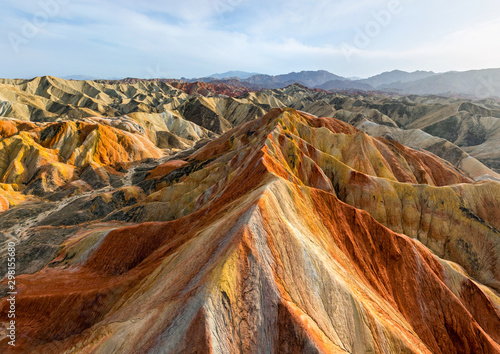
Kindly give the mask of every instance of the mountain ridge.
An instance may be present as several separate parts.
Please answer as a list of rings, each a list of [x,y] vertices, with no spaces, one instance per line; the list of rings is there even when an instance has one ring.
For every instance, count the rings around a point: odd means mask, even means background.
[[[409,95],[413,94],[422,95],[436,95],[453,96],[476,99],[495,98],[500,98],[500,85],[496,85],[500,80],[500,69],[481,69],[483,70],[454,71],[439,73],[421,70],[410,72],[399,70],[388,71],[365,79],[351,79],[336,75],[324,70],[293,72],[287,74],[273,75],[258,74],[240,71],[232,71],[220,74],[215,74],[209,77],[186,79],[169,79],[159,78],[149,79],[149,81],[176,82],[184,82],[194,84],[198,82],[217,85],[228,84],[235,87],[240,87],[251,90],[283,88],[296,83],[312,88],[323,89],[334,92],[339,91],[361,91],[368,92],[377,91],[392,94]],[[126,82],[145,81],[145,79],[135,78],[127,78],[122,80],[110,80],[94,79],[92,81],[113,82]],[[74,75],[66,78],[80,80],[87,80],[92,78],[81,75]]]
[[[210,78],[214,78],[220,80],[225,79],[236,78],[243,79],[247,79],[252,76],[258,75],[262,75],[261,74],[253,72],[239,71],[229,71],[227,72],[214,74],[207,76]]]

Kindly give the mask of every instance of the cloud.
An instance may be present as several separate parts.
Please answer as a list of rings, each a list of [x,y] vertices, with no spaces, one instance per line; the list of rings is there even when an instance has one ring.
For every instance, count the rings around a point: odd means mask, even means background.
[[[400,0],[404,5],[404,12],[393,17],[389,25],[372,38],[368,46],[356,49],[352,54],[352,60],[346,60],[343,44],[353,45],[353,37],[374,18],[374,13],[386,9],[390,0],[335,1],[325,0],[297,1],[230,0],[142,1],[123,0],[118,4],[109,0],[38,0],[6,4],[0,20],[0,43],[8,55],[3,55],[0,76],[6,77],[50,74],[54,75],[83,74],[98,76],[149,76],[154,73],[170,76],[200,76],[231,69],[275,73],[306,69],[325,69],[343,75],[365,75],[374,74],[386,69],[405,68],[443,70],[474,68],[494,65],[500,60],[495,40],[500,27],[495,10],[499,6],[495,1],[487,0],[480,6],[458,0],[451,8],[448,1],[413,0]],[[43,26],[38,26],[36,34],[28,38],[23,35],[23,26],[32,23],[35,16],[45,9],[45,4],[61,1],[57,11],[53,10]],[[12,48],[8,36],[11,32],[25,39],[16,52]],[[453,12],[453,19],[445,15]]]
[[[415,70],[426,68],[437,71],[466,70],[498,67],[500,60],[500,48],[495,44],[500,30],[500,18],[496,20],[474,24],[448,34],[441,38],[406,49],[391,49],[387,50],[373,49],[353,49],[352,57],[358,62],[365,61],[384,60],[393,65],[400,63],[397,67],[409,70]]]

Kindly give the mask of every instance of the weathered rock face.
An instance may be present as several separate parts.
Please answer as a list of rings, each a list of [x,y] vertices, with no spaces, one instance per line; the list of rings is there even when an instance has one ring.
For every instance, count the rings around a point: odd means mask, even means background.
[[[274,109],[261,118],[237,126],[220,137],[169,159],[141,164],[129,180],[131,185],[69,200],[66,210],[50,209],[43,219],[26,233],[18,247],[34,263],[17,277],[18,337],[15,348],[7,347],[7,338],[0,339],[0,346],[6,350],[24,352],[177,353],[181,352],[256,353],[344,352],[491,353],[500,352],[500,215],[500,184],[494,181],[475,182],[453,165],[429,152],[413,150],[391,140],[372,137],[347,123],[331,118],[320,118],[288,108]],[[0,227],[10,228],[9,222],[24,209],[14,208],[0,215]],[[28,252],[39,246],[39,240],[50,240],[52,248],[45,248],[37,254]],[[59,215],[78,215],[77,222],[63,222]],[[2,314],[9,304],[4,297],[0,302]]]

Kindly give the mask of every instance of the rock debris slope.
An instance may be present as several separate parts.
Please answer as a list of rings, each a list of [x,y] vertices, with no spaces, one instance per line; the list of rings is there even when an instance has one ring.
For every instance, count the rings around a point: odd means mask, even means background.
[[[16,348],[7,348],[4,330],[0,346],[14,352],[177,353],[181,352],[244,353],[330,353],[335,352],[500,353],[500,214],[500,184],[493,180],[477,182],[446,160],[426,151],[411,149],[389,139],[372,137],[351,125],[333,118],[321,118],[289,108],[274,108],[261,118],[251,119],[231,129],[238,117],[220,116],[219,137],[159,161],[144,160],[130,175],[132,185],[100,190],[73,201],[65,209],[55,210],[26,234],[18,247],[27,252],[45,239],[55,245],[49,253],[31,255],[33,266],[18,277],[19,335]],[[81,216],[81,222],[63,218],[86,208],[94,209]],[[249,106],[261,93],[244,98]],[[5,297],[0,303],[3,313],[8,306]],[[71,210],[73,202],[88,206]],[[17,212],[19,206],[3,214]],[[276,98],[266,95],[270,104]]]

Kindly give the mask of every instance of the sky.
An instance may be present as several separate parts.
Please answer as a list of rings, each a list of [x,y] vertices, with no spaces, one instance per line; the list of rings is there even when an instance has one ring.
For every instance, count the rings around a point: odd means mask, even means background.
[[[159,78],[201,77],[232,70],[239,70],[273,75],[305,70],[326,70],[345,77],[367,77],[395,69],[408,71],[431,70],[436,72],[457,71],[500,67],[500,2],[496,0],[471,1],[467,0],[267,0],[186,0],[182,1],[82,0],[3,0],[0,13],[0,78],[28,78],[44,75],[58,76],[83,75],[98,78],[122,78],[126,77]]]

